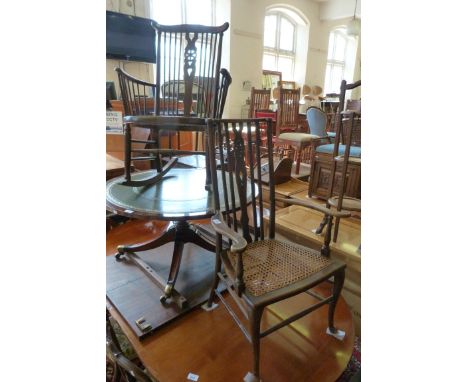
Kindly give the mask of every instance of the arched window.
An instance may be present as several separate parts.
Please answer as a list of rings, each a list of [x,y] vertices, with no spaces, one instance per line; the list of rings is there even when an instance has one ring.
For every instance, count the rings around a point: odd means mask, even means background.
[[[169,25],[178,24],[190,24],[215,25],[214,20],[214,8],[215,0],[199,0],[195,1],[185,0],[152,0],[152,18],[161,24]]]
[[[284,80],[290,80],[294,78],[295,58],[297,31],[297,23],[287,14],[278,10],[272,10],[267,13],[265,17],[264,28],[264,42],[263,69],[282,72],[282,76]]]
[[[326,73],[325,78],[325,94],[330,93],[339,93],[341,81],[344,79],[348,82],[353,82],[354,67],[356,58],[356,50],[357,46],[355,38],[347,35],[345,28],[340,27],[331,31],[329,39]]]

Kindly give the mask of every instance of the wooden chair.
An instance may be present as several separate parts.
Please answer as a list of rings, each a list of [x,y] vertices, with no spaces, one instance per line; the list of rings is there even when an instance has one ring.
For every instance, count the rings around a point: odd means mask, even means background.
[[[230,24],[226,23],[220,26],[185,25],[162,25],[152,20],[152,24],[156,34],[156,70],[157,101],[156,114],[177,115],[204,117],[214,117],[216,106],[220,71],[223,36]],[[183,99],[183,112],[173,105]],[[162,100],[168,101],[161,105]]]
[[[178,160],[172,156],[185,155],[204,150],[205,128],[198,122],[192,124],[186,121],[179,120],[192,127],[177,128],[174,124],[175,120],[167,119],[171,127],[166,129],[160,124],[165,119],[158,119],[153,122],[149,116],[171,116],[207,118],[221,118],[228,88],[232,80],[227,70],[220,69],[223,34],[229,26],[228,22],[218,27],[195,25],[161,25],[156,22],[152,22],[156,35],[156,83],[153,84],[139,80],[120,69],[117,69],[126,116],[124,120],[126,124],[125,145],[125,185],[140,186],[157,182]],[[150,161],[151,167],[157,171],[153,176],[143,181],[133,181],[129,171],[132,161]],[[152,133],[147,141],[136,140],[131,138],[132,127],[143,127],[150,128]],[[132,157],[132,151],[150,155]],[[145,144],[144,149],[134,148],[133,144]],[[167,140],[166,151],[161,149],[163,140]],[[191,132],[195,132],[195,142],[192,146],[192,136]],[[164,156],[169,156],[170,160],[163,166],[165,161]],[[182,135],[189,138],[185,142],[181,142]]]
[[[249,115],[249,118],[257,118],[256,114],[257,110],[268,110],[270,105],[271,89],[255,89],[255,87],[252,87],[251,91]]]
[[[275,145],[285,145],[294,149],[294,159],[296,163],[295,173],[299,174],[300,167],[303,150],[312,144],[312,136],[307,133],[299,133],[295,132],[298,125],[298,120],[300,93],[300,89],[289,89],[279,88],[279,98]]]
[[[300,96],[300,89],[289,89],[279,88],[279,94],[277,115],[276,136],[278,136],[283,132],[289,131],[293,132],[297,129],[298,121],[298,115]]]
[[[360,123],[360,114],[353,111],[340,111],[336,131],[336,135],[331,158],[331,169],[326,208],[334,207],[338,211],[344,210],[349,211],[361,211],[361,200],[356,198],[345,195],[347,179],[348,164],[351,162],[360,166],[361,160],[361,154],[360,147],[352,145],[353,141],[353,131],[356,126],[358,117]],[[360,80],[355,83],[347,84],[344,79],[341,84],[340,101],[340,107],[343,109],[346,91],[354,89],[362,85]],[[338,195],[334,195],[334,190],[336,183],[336,173],[339,164],[341,168],[341,180]],[[338,233],[340,218],[337,217],[332,241],[336,242]],[[317,235],[321,233],[326,223],[326,215],[316,231]],[[344,122],[346,119],[347,125],[346,133],[344,131]],[[312,181],[313,170],[311,165],[311,183]],[[323,147],[319,147],[316,151],[318,152]],[[309,197],[310,195],[310,187],[309,189]]]
[[[209,300],[204,306],[206,310],[212,309],[215,294],[218,296],[253,347],[253,374],[249,372],[243,381],[259,381],[260,339],[300,318],[325,304],[329,304],[328,332],[335,336],[344,335],[334,327],[334,310],[343,285],[345,274],[345,263],[331,260],[329,247],[333,217],[350,215],[348,213],[332,211],[312,202],[287,199],[288,203],[304,205],[327,214],[328,227],[322,249],[318,251],[294,244],[275,240],[275,189],[273,169],[273,149],[271,120],[251,119],[249,120],[208,120],[208,131],[209,157],[212,171],[214,203],[216,212],[211,221],[216,234],[216,255],[215,276]],[[260,327],[263,312],[271,304],[286,299],[304,291],[320,301],[261,332]],[[264,200],[260,191],[258,197],[247,200],[247,190],[251,190],[254,196],[259,189],[256,180],[261,179],[265,170],[268,174],[269,197],[271,206],[268,225],[264,219],[266,212],[263,207]],[[217,288],[219,280],[225,283],[231,296],[248,322],[248,328],[244,327],[239,319]],[[259,166],[246,166],[245,157],[250,158],[249,163],[261,163],[260,136],[257,132],[261,123],[267,123],[267,162]],[[330,295],[325,297],[318,295],[310,289],[321,283],[328,283],[332,277],[334,282],[330,289]],[[212,149],[216,145],[225,149],[220,153],[227,163],[216,170],[216,158]],[[220,187],[224,190],[224,204],[227,208],[224,217],[220,210]],[[234,194],[239,194],[239,204],[234,202]],[[223,244],[223,237],[229,240],[229,245]],[[249,138],[248,143],[242,138],[245,133]],[[225,272],[220,271],[223,264]],[[282,202],[286,199],[276,198]]]

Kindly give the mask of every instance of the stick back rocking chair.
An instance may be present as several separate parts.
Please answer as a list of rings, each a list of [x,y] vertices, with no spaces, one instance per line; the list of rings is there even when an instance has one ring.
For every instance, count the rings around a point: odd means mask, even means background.
[[[229,26],[228,22],[218,26],[188,25],[161,25],[153,20],[152,25],[155,31],[156,51],[155,76],[157,80],[154,84],[142,81],[117,68],[125,114],[125,184],[131,186],[142,186],[155,183],[176,164],[180,155],[192,155],[192,151],[203,150],[205,141],[204,129],[177,128],[173,123],[178,117],[184,126],[191,122],[183,122],[183,118],[221,118],[228,87],[231,82],[231,77],[226,69],[220,69],[223,35]],[[143,181],[133,179],[130,170],[132,161],[150,161],[150,167],[156,170],[155,175]],[[145,141],[131,139],[131,127],[143,127],[151,129],[150,138]],[[180,133],[184,131],[195,131],[193,145],[191,138],[182,144]],[[168,117],[169,128],[163,129],[160,123],[166,120],[155,118],[159,116]],[[134,148],[135,144],[140,144],[145,144],[144,149]],[[166,148],[162,149],[162,140],[167,140]],[[141,155],[131,156],[132,152],[137,152]]]

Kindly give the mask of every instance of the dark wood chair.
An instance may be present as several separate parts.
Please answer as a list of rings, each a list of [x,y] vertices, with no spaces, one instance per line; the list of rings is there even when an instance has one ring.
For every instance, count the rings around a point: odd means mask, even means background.
[[[270,89],[257,89],[254,87],[252,87],[251,91],[249,115],[249,118],[257,118],[256,112],[259,110],[269,110],[271,91]]]
[[[343,80],[341,84],[339,113],[336,128],[336,135],[331,158],[331,169],[326,208],[334,207],[338,211],[344,210],[349,211],[361,211],[361,200],[357,198],[345,195],[346,186],[348,179],[348,166],[350,162],[356,165],[360,166],[361,162],[361,150],[360,146],[353,146],[355,139],[353,141],[353,132],[359,124],[360,130],[360,113],[353,111],[343,111],[345,97],[346,91],[354,89],[362,85],[360,80],[354,83],[348,84]],[[339,165],[341,168],[341,174],[338,195],[334,195],[335,188],[337,184],[336,176]],[[338,233],[340,218],[337,217],[332,241],[336,242]],[[321,233],[326,223],[326,215],[316,231],[317,235]],[[311,167],[311,185],[313,181],[312,165]],[[322,145],[317,151],[323,147]]]
[[[223,34],[229,26],[228,22],[218,27],[196,25],[161,25],[156,22],[152,22],[156,35],[156,80],[155,84],[142,81],[117,68],[126,117],[124,119],[126,125],[125,136],[125,185],[140,186],[156,182],[177,163],[177,155],[189,156],[191,151],[204,150],[204,129],[200,125],[194,129],[183,127],[178,129],[169,118],[170,128],[164,129],[159,119],[152,122],[150,116],[167,116],[207,118],[221,118],[228,89],[232,80],[227,69],[220,69]],[[154,176],[143,181],[135,181],[131,179],[130,166],[133,161],[150,161],[150,167],[156,170]],[[151,129],[151,134],[146,141],[131,139],[131,127],[144,127]],[[134,145],[143,143],[146,147],[135,149]],[[149,155],[131,156],[133,151]],[[190,158],[186,163],[198,163]],[[195,132],[195,141],[193,144],[192,133]],[[163,146],[167,147],[164,152]]]
[[[328,324],[328,333],[341,338],[345,334],[334,327],[334,310],[343,285],[345,274],[345,264],[330,259],[330,242],[333,217],[349,216],[349,213],[333,211],[311,202],[288,199],[288,203],[307,206],[327,214],[327,231],[322,249],[318,251],[288,242],[283,242],[275,239],[275,189],[273,169],[273,149],[271,120],[251,119],[249,120],[208,120],[208,131],[209,157],[211,164],[214,201],[216,213],[211,219],[212,225],[216,233],[216,262],[215,277],[209,300],[204,306],[206,310],[212,309],[215,294],[218,296],[253,347],[253,373],[248,373],[243,381],[259,381],[260,339],[300,318],[325,304],[329,305]],[[261,332],[260,327],[263,312],[270,305],[303,292],[307,293],[319,302]],[[225,283],[230,294],[242,313],[248,321],[248,327],[244,327],[217,287],[220,280]],[[264,219],[266,215],[262,193],[257,191],[259,186],[256,180],[261,179],[265,172],[268,173],[269,196],[270,208],[268,222]],[[261,162],[259,125],[266,123],[267,145],[267,162]],[[329,296],[320,296],[310,289],[321,283],[329,283],[332,277],[334,281]],[[216,170],[216,157],[211,147],[223,147],[221,153],[221,163],[227,163]],[[228,206],[224,215],[220,211],[220,190],[218,186],[223,188],[224,195],[223,202],[224,206]],[[251,200],[247,200],[247,190],[251,190],[251,195],[259,194]],[[245,158],[249,158],[249,163],[262,165],[246,166]],[[234,194],[239,196],[237,205],[234,200]],[[250,137],[245,144],[244,135]],[[282,202],[287,199],[276,198]],[[224,265],[224,273],[220,270]],[[229,245],[224,244],[228,239]]]
[[[177,115],[204,117],[214,117],[218,99],[219,83],[223,36],[230,24],[226,23],[220,26],[207,26],[186,24],[182,25],[162,25],[152,20],[152,24],[156,34],[156,70],[157,101],[156,114]],[[174,105],[182,100],[183,108],[182,112]]]
[[[303,151],[312,144],[313,137],[307,133],[296,132],[298,124],[300,93],[300,89],[286,89],[281,87],[279,91],[278,116],[277,120],[275,145],[289,147],[294,150],[294,159],[296,163],[295,169],[295,173],[299,174]]]
[[[298,121],[298,116],[300,96],[300,89],[289,89],[279,88],[279,94],[277,116],[276,132],[275,136],[279,136],[282,132],[293,132],[297,129]]]

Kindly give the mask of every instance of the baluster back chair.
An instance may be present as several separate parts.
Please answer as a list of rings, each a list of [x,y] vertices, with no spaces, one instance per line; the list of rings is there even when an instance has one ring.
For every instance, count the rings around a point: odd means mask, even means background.
[[[259,381],[260,339],[298,319],[325,304],[329,305],[328,325],[330,333],[337,334],[337,330],[334,325],[334,310],[343,285],[345,273],[345,263],[331,260],[329,247],[333,217],[340,216],[349,216],[349,213],[332,211],[311,202],[288,199],[290,204],[305,205],[328,215],[328,228],[322,249],[318,251],[288,242],[283,242],[275,239],[275,190],[273,170],[272,120],[248,119],[246,120],[208,120],[209,157],[212,171],[214,203],[216,212],[211,221],[216,234],[216,254],[215,277],[208,302],[204,306],[206,310],[213,309],[213,301],[216,294],[252,345],[253,355],[253,373],[248,373],[244,381]],[[302,292],[306,292],[317,298],[319,302],[261,332],[260,327],[263,312],[271,304],[286,299]],[[249,323],[245,328],[216,286],[220,280],[226,284],[229,293]],[[266,212],[263,206],[263,196],[256,180],[261,178],[264,172],[268,172],[269,200],[271,206],[268,224],[264,220]],[[266,147],[267,155],[266,163],[261,161],[259,126],[262,122],[266,124],[267,143]],[[324,297],[308,290],[321,283],[327,283],[332,276],[334,281],[329,296]],[[216,170],[216,156],[213,147],[220,147],[221,163],[227,163]],[[254,195],[251,200],[247,200],[247,189]],[[229,241],[229,245],[223,244],[223,237]],[[248,162],[256,165],[246,166],[246,157]],[[219,209],[223,205],[224,214]],[[239,202],[235,203],[237,193]],[[243,136],[248,136],[247,143]],[[224,273],[220,270],[224,265]],[[224,195],[221,201],[219,195]]]

